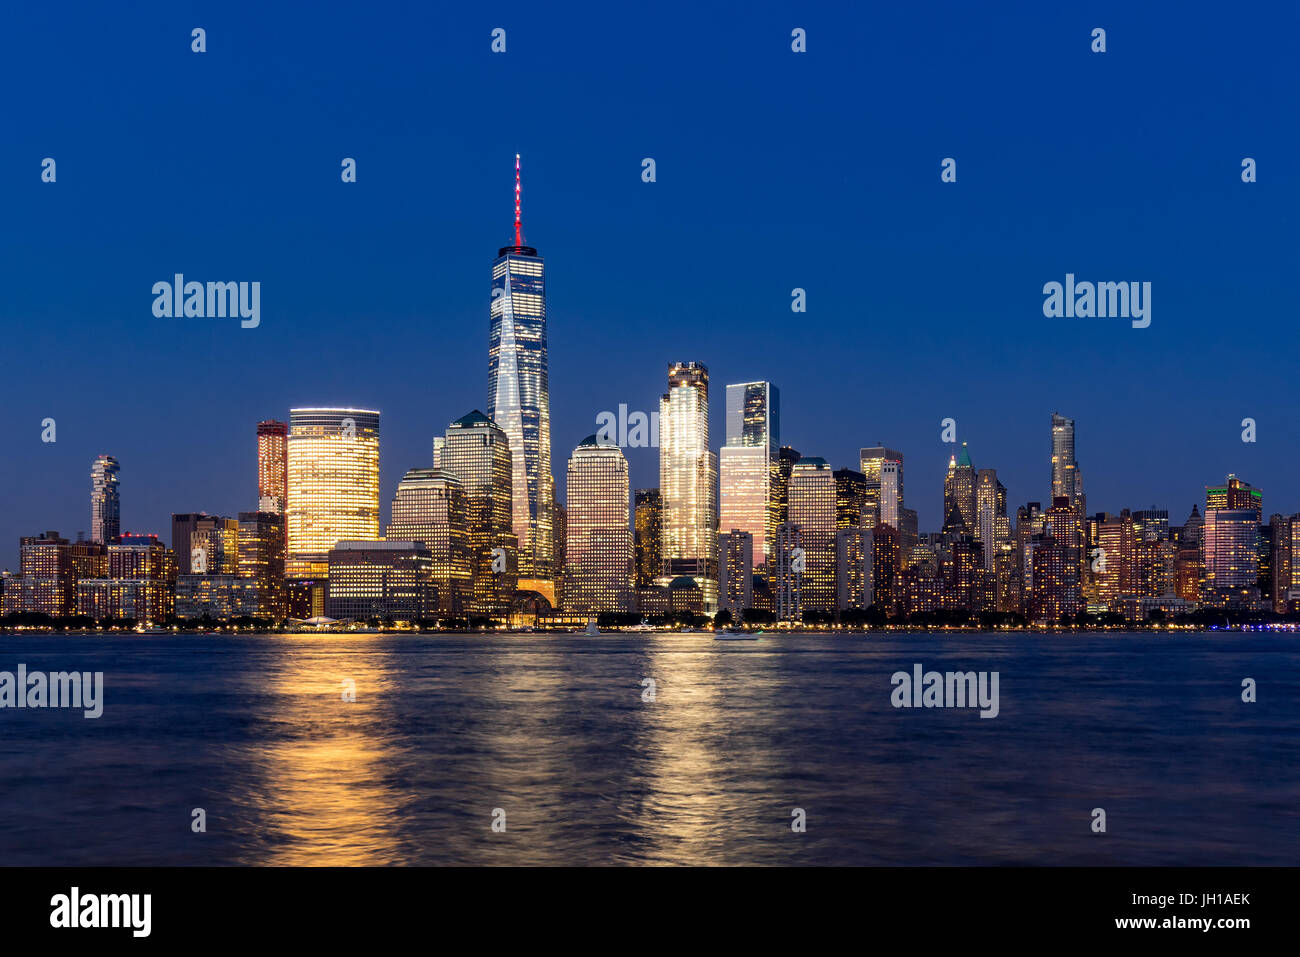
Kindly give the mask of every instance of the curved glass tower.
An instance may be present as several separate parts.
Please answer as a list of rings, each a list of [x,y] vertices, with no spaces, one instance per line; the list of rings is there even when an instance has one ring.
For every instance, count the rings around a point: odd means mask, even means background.
[[[550,580],[554,578],[552,501],[554,496],[551,463],[545,275],[544,261],[535,248],[522,244],[519,155],[516,156],[515,245],[502,247],[493,265],[490,316],[488,416],[507,436],[512,456],[512,525],[518,541],[518,570],[520,578]]]

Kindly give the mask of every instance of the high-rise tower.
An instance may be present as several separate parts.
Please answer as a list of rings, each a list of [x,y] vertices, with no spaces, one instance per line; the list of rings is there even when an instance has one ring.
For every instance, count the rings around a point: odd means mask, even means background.
[[[739,530],[751,533],[754,562],[763,565],[768,555],[767,529],[773,482],[772,467],[779,448],[779,390],[766,381],[727,385],[726,390],[726,444],[719,453],[720,483],[720,528],[725,532]]]
[[[565,606],[570,610],[591,614],[603,612],[625,612],[631,609],[632,540],[629,525],[629,489],[628,464],[621,450],[615,445],[602,445],[593,434],[577,447],[569,460],[567,476],[567,543],[565,589]]]
[[[490,313],[488,417],[507,435],[512,461],[512,526],[518,542],[518,571],[521,579],[554,580],[553,502],[554,492],[551,459],[547,330],[544,261],[533,247],[524,245],[521,218],[520,161],[516,155],[514,244],[501,248],[493,265]]]
[[[98,455],[92,466],[92,493],[91,540],[107,545],[115,542],[120,535],[120,503],[118,483],[119,462],[112,455]]]
[[[694,577],[702,592],[706,611],[713,612],[717,602],[717,545],[718,523],[717,492],[717,455],[710,448],[708,406],[708,369],[701,362],[671,364],[668,371],[669,391],[662,396],[660,406],[660,489],[663,509],[662,544],[665,573],[672,576]]]
[[[274,420],[266,420],[257,424],[258,476],[258,511],[283,515],[287,507],[287,449],[288,427],[286,423]]]
[[[1053,412],[1051,434],[1051,499],[1066,497],[1081,517],[1085,511],[1082,480],[1075,454],[1075,424],[1073,420]]]
[[[339,541],[373,541],[379,539],[379,411],[342,408],[300,408],[291,410],[287,449],[287,548],[286,575],[295,578],[322,578],[328,576],[328,553]]]

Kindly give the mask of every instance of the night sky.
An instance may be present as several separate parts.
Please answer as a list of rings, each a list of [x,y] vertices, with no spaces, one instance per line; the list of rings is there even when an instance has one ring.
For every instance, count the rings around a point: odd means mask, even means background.
[[[1048,499],[1050,413],[1073,416],[1089,511],[1166,506],[1176,524],[1230,471],[1264,490],[1264,512],[1300,512],[1296,362],[1298,12],[1294,4],[1210,5],[1047,4],[1022,4],[696,5],[423,4],[152,3],[99,6],[11,4],[0,17],[0,79],[6,92],[0,160],[0,390],[0,566],[16,567],[19,535],[89,530],[89,468],[98,452],[121,460],[122,529],[170,536],[170,512],[229,514],[256,508],[255,424],[301,404],[381,409],[382,522],[403,471],[430,464],[430,438],[468,410],[486,408],[490,263],[512,237],[514,153],[522,153],[524,238],[547,259],[553,466],[561,490],[568,455],[606,409],[656,410],[670,361],[702,360],[712,372],[713,445],[722,444],[725,383],[767,378],[782,390],[782,440],[835,465],[856,467],[858,447],[882,443],[905,453],[906,501],[927,531],[939,528],[948,446],[940,442],[940,419],[952,416],[977,468],[996,467],[1014,505]],[[179,272],[196,281],[261,281],[261,327],[241,330],[237,320],[155,319],[151,286]],[[1070,272],[1082,280],[1152,282],[1152,322],[1044,318],[1042,286]],[[634,487],[658,484],[657,449],[629,450]],[[340,182],[342,158],[358,160],[358,183]],[[206,28],[208,53],[191,53],[191,28]],[[792,288],[807,289],[807,314],[790,312]],[[957,183],[940,183],[942,158],[957,159]],[[1093,27],[1107,29],[1107,53],[1090,52]],[[1244,417],[1258,420],[1258,443],[1240,441]],[[1258,161],[1258,183],[1241,182],[1242,158]],[[808,53],[790,51],[792,28],[806,29]],[[508,31],[505,54],[489,51],[494,27]],[[43,418],[57,420],[57,443],[40,442]],[[57,160],[57,182],[41,183],[42,158]],[[642,158],[656,159],[657,183],[641,182]]]

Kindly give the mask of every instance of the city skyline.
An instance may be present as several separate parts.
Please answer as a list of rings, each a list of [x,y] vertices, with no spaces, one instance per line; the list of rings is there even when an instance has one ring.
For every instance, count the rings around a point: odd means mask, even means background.
[[[995,466],[1011,502],[1044,501],[1040,417],[1058,407],[1078,422],[1090,510],[1159,505],[1181,515],[1223,474],[1247,475],[1283,503],[1300,469],[1293,391],[1264,344],[1290,342],[1292,238],[1275,211],[1295,205],[1298,187],[1283,171],[1296,134],[1278,121],[1295,64],[1285,53],[1296,15],[1271,11],[1272,29],[1232,22],[1216,33],[1219,55],[1207,70],[1197,21],[1130,9],[1108,15],[1112,50],[1097,57],[1069,11],[1025,9],[997,30],[977,11],[946,7],[944,36],[974,49],[933,48],[918,40],[934,31],[921,11],[890,11],[887,44],[866,11],[799,15],[810,39],[807,55],[790,54],[788,19],[768,13],[735,24],[706,13],[688,36],[664,23],[639,24],[611,48],[606,25],[547,18],[507,3],[511,52],[493,57],[476,18],[453,10],[430,51],[369,11],[345,25],[320,20],[294,54],[318,83],[264,98],[266,77],[234,96],[210,72],[284,57],[277,37],[299,26],[281,11],[215,13],[207,26],[215,42],[204,60],[172,40],[167,17],[142,26],[122,57],[88,42],[82,64],[104,76],[104,94],[138,109],[106,126],[68,74],[51,76],[46,102],[17,104],[7,183],[10,280],[0,313],[8,331],[0,495],[72,535],[89,529],[83,489],[87,461],[111,453],[123,464],[125,529],[166,529],[171,511],[233,515],[252,507],[243,484],[210,464],[243,460],[247,422],[283,417],[296,404],[360,406],[387,412],[380,458],[381,514],[402,474],[427,460],[428,439],[468,409],[484,408],[485,274],[510,225],[503,195],[515,153],[527,164],[529,236],[546,253],[552,471],[563,499],[563,459],[605,409],[655,410],[665,364],[684,357],[706,362],[716,385],[771,380],[784,390],[782,441],[851,469],[857,448],[885,442],[907,455],[909,504],[924,529],[942,525],[943,419],[953,417],[977,467]],[[152,317],[149,284],[174,274],[262,281],[261,325]],[[1152,281],[1156,304],[1152,326],[1043,316],[1042,287],[1068,274]],[[238,139],[169,144],[165,162],[151,163],[158,124],[200,104],[214,123],[242,123],[264,146],[254,155]],[[1141,108],[1153,118],[1129,136],[1060,141],[1053,110],[1085,98],[1103,116]],[[0,70],[61,60],[69,37],[30,10],[11,14],[25,45]],[[847,127],[825,94],[851,81],[908,90]],[[444,117],[410,124],[414,90],[462,89]],[[497,106],[531,83],[540,101],[566,102],[572,111],[522,110],[502,124]],[[33,529],[12,507],[0,512],[0,565],[14,567],[13,542]],[[627,449],[632,488],[657,485],[656,450]],[[583,79],[541,69],[554,49],[584,49]],[[315,59],[342,43],[370,67],[344,77]],[[362,124],[323,104],[366,102],[376,120]],[[205,184],[206,213],[173,204],[198,180]],[[678,50],[669,90],[647,66]],[[40,183],[38,162],[48,154],[60,161],[57,183]],[[725,390],[713,389],[709,416],[720,436]],[[1259,160],[1259,182],[1241,183],[1241,157]],[[357,182],[339,182],[341,158],[358,159]],[[940,181],[940,160],[957,159],[957,182]],[[996,125],[978,122],[987,101],[1002,103]],[[807,291],[807,313],[791,313],[791,289]],[[1258,422],[1258,442],[1240,441],[1245,417]],[[1160,81],[1171,74],[1187,79],[1177,98]],[[57,442],[41,442],[44,419],[57,421]],[[645,157],[657,160],[656,181],[641,179]]]
[[[939,493],[945,504],[934,508],[933,514],[947,518],[952,493],[946,487],[951,482],[955,467],[970,469],[970,483],[963,494],[970,496],[970,508],[977,520],[967,523],[973,534],[979,535],[977,528],[983,527],[982,523],[990,521],[992,516],[981,520],[975,496],[979,490],[976,484],[984,479],[987,472],[987,479],[996,485],[996,495],[1005,516],[1007,508],[1014,511],[1014,507],[1036,502],[1045,509],[1049,508],[1058,487],[1055,477],[1044,483],[1043,493],[1036,497],[1031,493],[1016,497],[999,481],[997,466],[972,465],[968,443],[962,442],[945,443],[950,450],[941,481],[944,490]],[[249,457],[249,465],[252,476],[250,483],[255,492],[251,496],[253,507],[224,510],[201,508],[193,513],[215,516],[252,511],[267,511],[283,514],[283,506],[275,507],[278,503],[269,501],[267,496],[260,494],[265,490],[268,467],[264,444],[266,435],[276,426],[285,426],[285,434],[292,438],[287,425],[272,418],[256,422],[256,445]],[[101,453],[93,460],[89,495],[92,512],[104,497],[100,490],[107,481],[99,476],[105,472],[111,476],[110,492],[113,512],[121,514],[122,500],[119,481],[122,467],[116,456]],[[290,418],[299,415],[310,421],[324,416],[332,420],[352,414],[362,417],[362,435],[378,431],[378,421],[381,411],[342,406],[334,407],[312,406],[288,410]],[[385,491],[386,487],[381,480],[378,487],[378,503],[373,510],[367,508],[367,514],[376,517],[364,519],[363,525],[367,528],[372,523],[385,528],[393,522],[391,507],[394,493],[400,488],[404,479],[410,477],[411,473],[434,471],[429,469],[427,464],[411,464],[391,486],[391,491]],[[1228,471],[1224,482],[1211,481],[1201,485],[1201,495],[1188,506],[1187,513],[1205,510],[1207,497],[1214,490],[1218,490],[1224,501],[1237,501],[1228,496],[1227,490],[1233,482],[1239,481],[1237,471]],[[168,511],[168,521],[155,528],[148,528],[128,523],[122,523],[120,517],[115,516],[121,536],[156,535],[164,537],[168,527],[174,526],[172,518],[186,514],[176,510]],[[907,455],[903,452],[878,446],[859,450],[857,462],[839,465],[837,471],[852,470],[853,465],[860,465],[867,453],[872,453],[880,459],[888,472],[893,460],[890,456]],[[1057,473],[1055,464],[1058,428],[1061,422],[1068,422],[1070,430],[1070,447],[1073,451],[1075,420],[1053,411],[1051,415],[1052,438],[1050,443],[1053,477]],[[1080,516],[1081,520],[1090,516],[1121,510],[1129,510],[1137,514],[1150,510],[1138,503],[1127,499],[1118,504],[1112,503],[1106,508],[1089,506]],[[383,444],[374,438],[375,450],[366,454],[366,461],[360,464],[344,463],[343,470],[347,471],[359,468],[371,479],[377,474],[373,463]],[[783,441],[782,448],[794,448],[805,462],[814,459],[830,468],[836,468],[836,463]],[[1170,516],[1176,519],[1183,514],[1176,505],[1158,501],[1149,503],[1150,508],[1166,512],[1166,526]],[[1291,505],[1285,503],[1278,507],[1275,493],[1270,499],[1273,504],[1263,510],[1262,517],[1266,520],[1269,514],[1277,513],[1285,515],[1293,514]],[[46,530],[49,523],[38,520],[33,525],[25,526],[24,535],[33,535]],[[936,521],[932,527],[921,521],[918,530],[925,532],[935,532],[940,530],[945,521]],[[71,536],[72,540],[78,540],[79,535],[87,541],[97,541],[93,534],[78,528]],[[636,451],[636,445],[630,447],[613,442],[613,447],[618,448],[626,459]],[[638,485],[630,482],[630,489],[637,491],[650,490],[659,491],[659,485]],[[714,494],[716,499],[720,489],[721,475],[715,465],[714,472]],[[713,457],[716,463],[718,453],[729,447],[724,439],[722,444],[712,444]],[[282,464],[278,481],[283,485],[288,483],[288,468]],[[435,450],[434,461],[442,447],[443,435],[434,435]],[[1259,487],[1250,482],[1245,486],[1257,500],[1260,494]],[[287,455],[287,450],[293,448],[292,442],[281,442],[281,455]],[[1300,512],[1300,490],[1298,488],[1294,504],[1295,512]],[[915,495],[906,497],[907,509],[912,510],[915,500]],[[635,517],[634,512],[629,505],[629,530],[633,527]],[[723,534],[731,529],[722,527],[723,523],[719,517],[716,531]],[[726,388],[751,386],[757,383],[731,383]],[[778,391],[773,383],[762,382],[764,386],[770,387],[774,393]],[[494,421],[476,412],[470,415],[480,415],[485,424]],[[469,420],[471,416],[465,416],[451,424],[456,425],[463,421]],[[55,524],[60,531],[71,526]],[[347,539],[348,535],[338,535],[334,540]],[[670,364],[670,373],[681,363]],[[566,498],[561,495],[557,500],[563,505]],[[1256,501],[1255,510],[1259,514],[1261,506]],[[924,502],[918,511],[926,512]],[[755,557],[755,565],[761,564],[761,560]],[[580,446],[586,443],[585,439],[575,445]],[[653,452],[658,456],[659,449],[654,447]],[[962,509],[964,521],[966,516],[966,510]],[[589,435],[587,439],[594,439],[595,435]],[[130,494],[126,503],[130,506]],[[721,514],[715,506],[715,513]],[[0,569],[7,567],[0,563]],[[291,519],[286,525],[292,525]],[[370,534],[378,535],[377,531]]]

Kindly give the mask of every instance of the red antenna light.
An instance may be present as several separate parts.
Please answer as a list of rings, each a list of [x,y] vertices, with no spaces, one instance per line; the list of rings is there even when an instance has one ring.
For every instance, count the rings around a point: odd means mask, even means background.
[[[521,205],[520,155],[516,153],[516,173],[515,196],[515,218],[516,246],[522,246]]]

